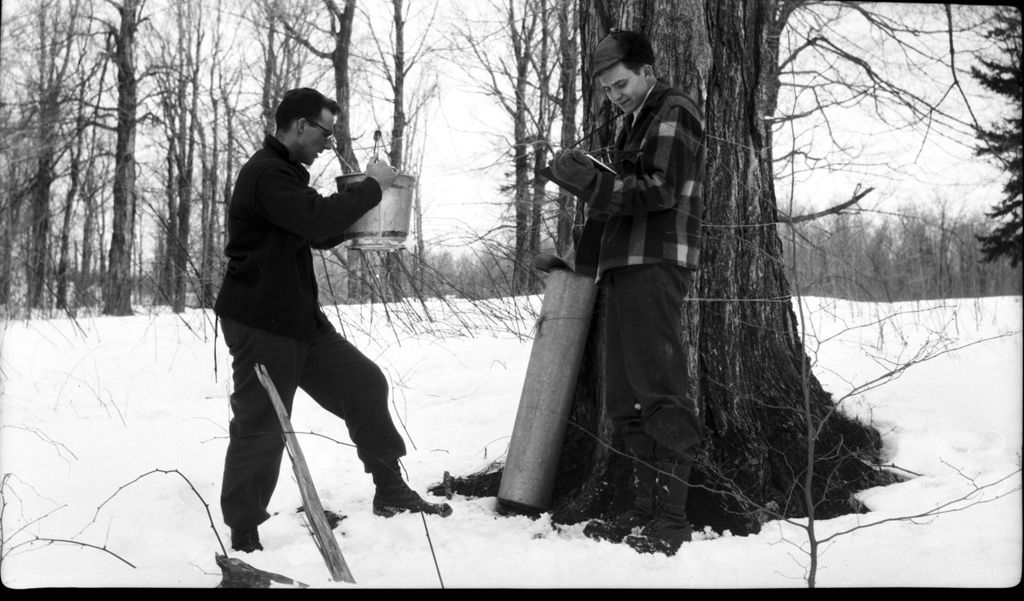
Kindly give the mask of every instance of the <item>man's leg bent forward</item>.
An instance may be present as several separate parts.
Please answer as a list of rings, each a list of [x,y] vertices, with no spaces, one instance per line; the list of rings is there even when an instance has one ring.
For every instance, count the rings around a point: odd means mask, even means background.
[[[365,471],[371,474],[375,485],[374,512],[380,515],[390,516],[403,511],[421,511],[447,516],[451,511],[447,504],[429,504],[407,486],[400,470],[398,459],[406,454],[406,446],[393,421],[388,408],[388,383],[380,368],[339,334],[333,331],[322,331],[312,342],[302,377],[299,384],[318,404],[344,420]]]
[[[367,472],[372,473],[380,466],[390,464],[406,454],[406,446],[391,417],[388,406],[389,385],[381,369],[347,340],[336,332],[324,330],[312,341],[299,385],[315,401],[328,411],[344,420],[351,439]]]

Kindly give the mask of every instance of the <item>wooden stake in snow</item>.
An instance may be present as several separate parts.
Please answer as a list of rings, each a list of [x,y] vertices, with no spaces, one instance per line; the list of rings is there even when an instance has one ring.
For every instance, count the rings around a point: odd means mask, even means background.
[[[261,383],[268,393],[273,403],[283,430],[286,445],[300,490],[306,515],[312,526],[312,535],[334,581],[356,583],[346,563],[325,515],[317,492],[314,486],[305,460],[290,422],[289,416],[265,367],[261,364],[256,364],[255,370]]]

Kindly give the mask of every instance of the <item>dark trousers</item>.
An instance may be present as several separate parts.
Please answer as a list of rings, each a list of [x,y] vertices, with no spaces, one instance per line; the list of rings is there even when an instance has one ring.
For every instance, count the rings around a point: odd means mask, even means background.
[[[290,416],[296,388],[301,388],[322,407],[345,421],[348,431],[367,472],[371,472],[406,454],[405,445],[391,418],[387,405],[388,383],[381,369],[334,330],[322,328],[310,342],[277,335],[227,319],[221,319],[222,331],[232,357],[234,391],[230,401],[233,417],[230,423],[230,439],[225,460],[221,497],[221,507],[225,522],[231,528],[253,528],[269,518],[267,507],[276,486],[285,447],[280,422],[269,396],[257,377],[254,367],[258,362],[265,366]]]
[[[688,382],[684,350],[680,333],[683,302],[691,286],[692,270],[670,264],[649,264],[612,269],[602,276],[601,282],[605,289],[605,328],[606,350],[604,372],[606,387],[605,403],[611,420],[624,433],[627,450],[636,457],[650,461],[692,461],[694,448],[701,443],[703,430],[696,407],[686,394]]]

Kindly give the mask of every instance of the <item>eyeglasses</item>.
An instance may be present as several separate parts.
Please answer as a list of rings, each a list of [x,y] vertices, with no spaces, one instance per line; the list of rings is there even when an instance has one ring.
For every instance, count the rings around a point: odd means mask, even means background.
[[[312,120],[305,120],[309,123],[315,126],[320,129],[324,136],[326,140],[331,140],[333,137],[333,131],[329,130],[318,123]]]

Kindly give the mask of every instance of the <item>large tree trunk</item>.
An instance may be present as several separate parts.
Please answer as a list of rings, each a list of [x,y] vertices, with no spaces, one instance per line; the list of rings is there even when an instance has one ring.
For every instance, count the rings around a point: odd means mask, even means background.
[[[764,519],[807,515],[802,488],[808,464],[804,399],[809,399],[813,424],[826,420],[815,442],[813,494],[816,516],[826,518],[851,511],[851,493],[875,485],[881,477],[868,465],[879,449],[878,433],[835,412],[832,400],[813,376],[802,344],[785,274],[771,170],[771,139],[763,118],[774,111],[776,56],[771,45],[783,23],[776,21],[775,3],[734,0],[592,0],[581,20],[586,130],[604,122],[608,104],[591,86],[589,57],[598,40],[613,26],[648,33],[659,61],[658,74],[705,101],[708,154],[704,218],[704,245],[701,267],[680,331],[689,348],[686,370],[710,435],[693,473],[688,512],[694,524],[742,534],[757,531]],[[627,461],[617,450],[623,446],[603,414],[601,303],[600,298],[562,451],[551,510],[555,521],[571,523],[623,509],[628,502]],[[493,474],[484,482],[458,482],[455,487],[489,493],[497,478]],[[593,144],[597,147],[610,143],[608,137]]]
[[[117,9],[121,18],[119,31],[112,32],[115,47],[113,61],[117,68],[117,121],[114,182],[112,187],[113,201],[113,219],[106,279],[104,289],[104,315],[128,315],[132,314],[131,303],[132,281],[131,266],[137,205],[135,148],[137,97],[137,77],[135,71],[135,35],[140,21],[143,1],[138,0],[125,0]]]

